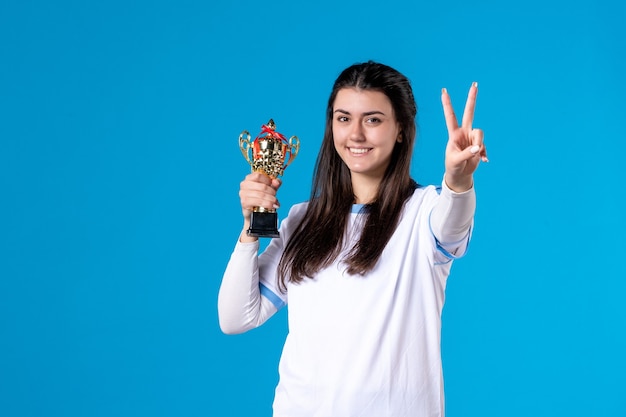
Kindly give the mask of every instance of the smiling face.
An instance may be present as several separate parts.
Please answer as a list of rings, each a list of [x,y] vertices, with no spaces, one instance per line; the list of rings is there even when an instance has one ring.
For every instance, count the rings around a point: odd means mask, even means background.
[[[399,141],[400,129],[395,117],[392,105],[388,97],[383,92],[372,90],[362,90],[354,88],[343,88],[337,92],[333,107],[333,117],[332,126],[335,149],[352,174],[353,182],[359,178],[366,178],[370,181],[380,182],[390,161],[392,152],[397,141]]]

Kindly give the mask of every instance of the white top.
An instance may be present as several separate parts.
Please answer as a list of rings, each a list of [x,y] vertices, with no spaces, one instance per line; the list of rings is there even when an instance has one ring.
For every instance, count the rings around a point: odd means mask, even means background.
[[[220,323],[226,332],[241,332],[260,325],[278,309],[288,304],[289,331],[279,365],[280,380],[275,392],[274,417],[425,416],[444,416],[444,399],[440,344],[442,312],[446,282],[454,258],[464,255],[469,240],[475,202],[473,189],[465,193],[453,193],[444,186],[442,196],[434,186],[417,189],[407,202],[399,224],[375,268],[365,276],[348,276],[341,261],[321,271],[312,279],[305,278],[301,284],[288,283],[286,294],[279,292],[276,273],[283,246],[306,211],[306,203],[295,205],[281,225],[279,238],[273,239],[256,263],[257,243],[238,243],[225,273],[219,301]],[[358,238],[362,216],[358,211],[363,207],[355,204],[348,228],[351,241]],[[433,235],[431,212],[442,231],[438,236],[455,236],[457,240],[441,242]],[[455,211],[454,198],[461,200]],[[449,221],[451,212],[454,218],[458,222]]]

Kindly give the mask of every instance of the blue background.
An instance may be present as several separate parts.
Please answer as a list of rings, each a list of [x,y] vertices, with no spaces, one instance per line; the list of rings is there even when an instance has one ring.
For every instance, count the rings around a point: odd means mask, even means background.
[[[412,80],[419,109],[419,137],[413,165],[414,176],[420,183],[438,183],[442,177],[446,131],[440,103],[440,88],[447,87],[459,114],[472,80],[480,83],[475,126],[483,128],[491,162],[480,166],[475,179],[479,199],[474,238],[468,256],[455,264],[448,285],[443,328],[443,354],[448,416],[626,416],[626,269],[624,263],[624,123],[626,88],[626,8],[623,2],[595,1],[358,1],[273,2],[131,1],[62,1],[4,0],[0,6],[0,416],[269,416],[286,322],[284,310],[261,328],[239,336],[224,336],[218,328],[216,302],[221,276],[242,225],[237,186],[249,169],[238,148],[238,135],[244,128],[254,134],[272,117],[283,134],[300,136],[301,152],[285,173],[280,195],[283,216],[289,206],[307,198],[314,160],[322,137],[327,96],[338,72],[352,63],[372,58],[396,67]]]

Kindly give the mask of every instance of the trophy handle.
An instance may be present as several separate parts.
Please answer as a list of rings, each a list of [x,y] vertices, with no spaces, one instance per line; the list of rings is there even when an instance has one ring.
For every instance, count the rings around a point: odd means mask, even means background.
[[[293,160],[297,155],[299,151],[300,142],[298,137],[297,136],[293,136],[289,138],[288,145],[288,152],[289,156],[284,164],[284,168],[283,169],[287,168]]]
[[[239,137],[239,146],[242,153],[247,162],[252,166],[253,162],[251,155],[250,155],[252,147],[250,139],[251,137],[248,131],[243,130]]]

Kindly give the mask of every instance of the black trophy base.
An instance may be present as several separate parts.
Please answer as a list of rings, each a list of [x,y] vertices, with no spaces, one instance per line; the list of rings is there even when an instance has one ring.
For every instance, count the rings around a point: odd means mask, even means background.
[[[247,232],[247,236],[264,237],[275,238],[280,236],[278,230],[278,218],[276,212],[257,212],[253,211],[251,217],[251,225]]]

